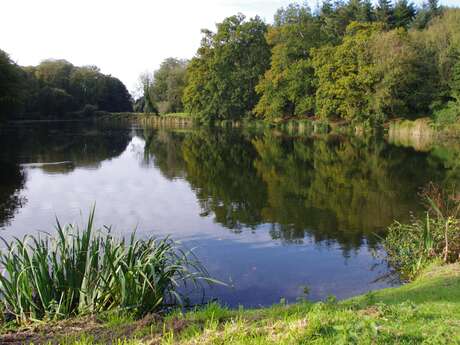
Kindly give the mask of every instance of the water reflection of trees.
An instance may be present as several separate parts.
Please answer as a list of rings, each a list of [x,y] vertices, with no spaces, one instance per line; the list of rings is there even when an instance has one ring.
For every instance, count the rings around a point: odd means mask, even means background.
[[[265,183],[257,174],[254,164],[254,160],[257,155],[254,145],[238,131],[196,131],[187,136],[183,144],[182,150],[186,164],[186,178],[195,190],[205,215],[213,213],[217,222],[234,231],[239,231],[244,227],[254,228],[263,222],[263,211],[267,204],[268,195]]]
[[[48,122],[41,124],[37,123],[20,125],[16,128],[5,129],[2,133],[2,142],[8,149],[2,153],[3,160],[8,161],[19,159],[21,163],[45,163],[68,162],[64,164],[45,165],[39,166],[45,171],[51,173],[67,173],[78,167],[97,168],[102,161],[118,156],[125,150],[130,140],[130,136],[125,126],[119,128],[112,125],[108,126],[101,123],[77,122],[60,122],[52,123]]]
[[[112,125],[108,127],[101,124],[78,122],[60,122],[34,123],[5,126],[0,129],[0,195],[0,227],[5,226],[14,215],[18,208],[22,207],[26,201],[21,195],[21,191],[24,187],[26,175],[20,165],[26,163],[51,163],[67,161],[65,164],[37,165],[48,173],[68,173],[77,167],[96,168],[104,160],[118,156],[125,150],[131,138],[125,126],[117,128]]]
[[[182,152],[182,145],[184,138],[184,132],[173,131],[169,131],[165,129],[145,129],[142,134],[145,141],[144,162],[147,164],[153,163],[157,167],[166,178],[171,180],[180,177],[184,177],[185,169],[185,163]]]
[[[302,241],[306,236],[317,242],[328,243],[338,243],[346,250],[357,248],[365,241],[372,245],[376,243],[375,233],[379,233],[395,219],[406,220],[411,211],[419,212],[418,190],[430,180],[443,181],[449,170],[433,163],[432,154],[389,145],[379,140],[334,137],[322,138],[288,137],[269,132],[251,136],[239,131],[214,130],[199,130],[186,133],[160,131],[152,134],[148,142],[148,154],[155,157],[155,162],[165,175],[170,177],[185,176],[197,195],[204,215],[213,215],[216,222],[236,232],[249,228],[255,229],[262,224],[267,226],[272,237],[289,242]]]
[[[255,163],[258,171],[268,186],[270,203],[263,216],[266,220],[280,224],[277,237],[290,239],[301,238],[307,233],[317,241],[336,240],[344,246],[359,247],[364,238],[371,243],[376,239],[373,234],[382,230],[394,219],[404,219],[417,203],[417,188],[428,180],[426,159],[400,150],[394,150],[380,142],[365,142],[359,139],[329,138],[325,140],[276,138],[271,135],[267,135],[253,141],[260,156]],[[405,169],[414,169],[413,176],[405,176]]]
[[[18,208],[22,206],[25,200],[19,193],[23,189],[25,181],[25,177],[24,173],[17,164],[4,162],[0,161],[0,228],[6,225],[13,216]]]

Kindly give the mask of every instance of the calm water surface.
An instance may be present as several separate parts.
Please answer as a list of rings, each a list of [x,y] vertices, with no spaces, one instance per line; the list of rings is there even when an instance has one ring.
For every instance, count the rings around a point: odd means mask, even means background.
[[[33,233],[39,230],[53,231],[55,215],[63,222],[83,223],[90,207],[96,202],[96,223],[110,225],[121,234],[130,234],[135,228],[140,236],[170,236],[188,247],[196,247],[195,251],[212,276],[230,283],[233,287],[215,287],[207,291],[207,298],[216,298],[232,307],[241,304],[248,306],[270,305],[284,298],[291,302],[304,295],[304,288],[309,287],[308,299],[317,300],[332,295],[342,298],[388,286],[389,279],[379,279],[388,272],[379,244],[379,238],[393,219],[407,220],[410,212],[421,212],[417,195],[418,189],[429,181],[445,182],[457,179],[458,153],[442,149],[420,151],[388,144],[384,140],[334,137],[323,138],[293,137],[271,131],[251,133],[240,130],[186,130],[148,129],[126,124],[68,122],[19,124],[0,129],[0,235],[7,238]]]

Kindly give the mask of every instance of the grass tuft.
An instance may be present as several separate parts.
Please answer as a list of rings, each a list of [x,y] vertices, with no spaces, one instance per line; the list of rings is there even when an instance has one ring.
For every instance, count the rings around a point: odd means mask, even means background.
[[[189,291],[196,288],[201,289],[203,283],[209,283],[213,281],[191,251],[185,251],[178,247],[177,243],[168,238],[162,239],[150,238],[143,240],[136,239],[134,232],[128,239],[114,237],[108,227],[101,229],[94,229],[94,208],[90,213],[86,227],[82,229],[73,225],[62,226],[57,220],[56,234],[27,235],[22,239],[16,238],[10,243],[4,240],[5,249],[0,253],[0,265],[3,269],[0,279],[0,302],[6,321],[13,319],[21,323],[32,320],[57,319],[78,315],[114,310],[122,310],[140,316],[172,306],[183,304],[184,298],[180,288],[185,286]]]

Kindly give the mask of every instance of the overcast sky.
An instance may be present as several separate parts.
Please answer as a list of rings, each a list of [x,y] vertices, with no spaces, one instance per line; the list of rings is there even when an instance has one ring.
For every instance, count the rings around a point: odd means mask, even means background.
[[[201,40],[200,28],[215,29],[215,23],[230,15],[241,12],[248,16],[258,15],[270,22],[276,10],[294,1],[276,0],[131,0],[2,0],[0,15],[0,49],[7,51],[14,61],[21,65],[35,65],[45,58],[63,58],[77,65],[97,65],[103,72],[120,78],[132,92],[140,72],[157,69],[162,60],[168,57],[189,58],[193,56]],[[460,6],[460,0],[441,0],[442,4]],[[309,0],[310,6],[315,9],[318,0]],[[420,4],[421,0],[413,2]]]

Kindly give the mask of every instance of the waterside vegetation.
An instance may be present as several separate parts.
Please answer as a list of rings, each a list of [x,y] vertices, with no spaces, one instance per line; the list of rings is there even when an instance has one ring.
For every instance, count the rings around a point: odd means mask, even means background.
[[[276,123],[295,118],[333,123],[344,122],[368,126],[377,126],[394,119],[412,120],[426,116],[439,128],[446,128],[458,123],[460,79],[460,9],[440,7],[437,0],[430,0],[419,8],[407,0],[396,1],[380,0],[375,7],[370,1],[350,0],[346,1],[325,1],[314,12],[306,5],[292,4],[279,10],[275,15],[273,24],[267,24],[258,17],[248,19],[241,14],[227,18],[217,25],[217,31],[204,30],[201,45],[196,54],[186,65],[180,65],[180,70],[186,69],[185,82],[163,83],[164,75],[169,73],[172,81],[179,72],[174,69],[167,69],[173,60],[169,59],[151,78],[141,79],[141,83],[148,92],[144,92],[143,99],[151,98],[156,85],[163,85],[172,94],[182,94],[182,108],[199,122],[234,121],[257,118]]]
[[[427,208],[426,216],[406,224],[395,222],[389,229],[389,234],[384,241],[389,263],[411,281],[403,286],[376,291],[339,302],[332,296],[320,302],[308,302],[308,293],[295,304],[287,305],[283,302],[270,308],[230,310],[215,303],[187,310],[173,308],[183,300],[178,287],[184,283],[214,282],[191,253],[183,253],[171,240],[136,240],[134,234],[130,240],[118,240],[112,236],[109,229],[93,230],[93,211],[89,217],[87,228],[80,230],[72,226],[62,227],[58,223],[56,236],[30,237],[23,240],[18,239],[7,245],[0,258],[5,271],[0,278],[1,303],[3,321],[0,328],[0,340],[12,344],[56,344],[79,345],[120,344],[142,345],[147,344],[360,344],[460,344],[460,338],[457,331],[460,320],[460,274],[459,199],[455,191],[445,191],[430,183],[423,192]]]
[[[429,184],[422,193],[427,210],[424,217],[418,218],[414,217],[410,223],[403,223],[396,221],[389,227],[388,232],[383,242],[388,256],[389,263],[396,269],[403,279],[414,279],[426,266],[435,262],[451,263],[460,261],[460,196],[457,189],[447,191],[434,184]]]
[[[110,228],[94,229],[94,208],[90,214],[86,227],[82,229],[73,225],[61,226],[58,220],[55,234],[27,235],[24,239],[4,240],[0,256],[0,265],[4,271],[0,277],[0,306],[3,321],[14,321],[20,325],[31,321],[63,319],[73,316],[113,311],[140,316],[186,303],[180,289],[189,286],[192,290],[212,281],[208,276],[206,271],[190,251],[184,251],[173,240],[149,238],[145,240],[137,239],[134,232],[129,239],[118,238],[113,235]]]
[[[274,344],[278,345],[311,344],[460,344],[458,325],[460,321],[460,309],[458,305],[460,298],[460,266],[456,264],[442,266],[434,265],[425,268],[416,280],[404,286],[373,292],[347,300],[338,302],[332,297],[322,302],[312,303],[305,300],[293,305],[286,305],[282,302],[270,308],[230,310],[215,304],[188,312],[178,311],[165,315],[152,315],[139,320],[126,315],[107,314],[89,318],[78,318],[70,321],[25,327],[14,331],[3,327],[0,340],[12,344],[104,345],[108,344],[127,345],[168,344]]]

